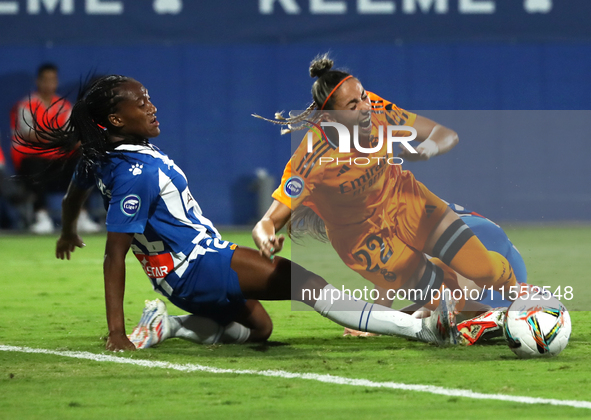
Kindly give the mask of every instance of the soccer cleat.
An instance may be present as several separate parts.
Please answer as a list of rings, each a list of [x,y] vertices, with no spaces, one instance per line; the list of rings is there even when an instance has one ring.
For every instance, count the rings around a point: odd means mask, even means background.
[[[161,299],[156,299],[152,301],[146,300],[144,309],[140,321],[133,331],[128,337],[130,341],[134,344],[137,349],[143,349],[151,347],[165,340],[170,334],[170,323],[165,303]]]
[[[503,334],[503,330],[504,318],[507,308],[496,308],[487,312],[472,319],[459,323],[457,327],[463,344],[468,345],[473,345],[480,341],[502,336]]]
[[[440,303],[436,310],[428,317],[422,319],[422,330],[417,334],[417,338],[422,341],[435,343],[439,346],[454,345],[458,344],[458,331],[455,324],[455,308],[456,302],[452,301],[448,302],[444,296],[440,301]]]

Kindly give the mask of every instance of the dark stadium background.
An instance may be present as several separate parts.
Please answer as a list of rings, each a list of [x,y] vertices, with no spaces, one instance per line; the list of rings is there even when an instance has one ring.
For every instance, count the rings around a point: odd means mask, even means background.
[[[252,188],[255,168],[266,168],[278,181],[290,153],[290,138],[280,136],[278,128],[249,116],[253,112],[271,117],[276,110],[303,109],[311,100],[308,64],[315,55],[330,50],[338,66],[347,68],[360,79],[365,87],[407,109],[421,112],[460,132],[460,145],[447,156],[409,166],[426,185],[444,199],[461,203],[498,221],[577,221],[590,219],[591,194],[586,181],[591,179],[589,122],[591,118],[591,1],[511,0],[408,0],[376,1],[298,0],[198,1],[181,1],[23,0],[0,2],[0,143],[7,156],[10,143],[8,121],[10,106],[32,89],[36,67],[47,60],[60,66],[61,93],[72,95],[80,79],[91,72],[124,74],[138,79],[148,88],[157,108],[163,134],[155,142],[185,170],[193,193],[208,217],[218,224],[247,224],[256,218],[256,195]]]

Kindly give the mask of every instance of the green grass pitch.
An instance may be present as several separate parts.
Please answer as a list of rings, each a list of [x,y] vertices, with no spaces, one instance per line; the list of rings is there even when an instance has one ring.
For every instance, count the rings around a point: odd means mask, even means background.
[[[440,348],[395,337],[342,338],[342,328],[313,312],[294,310],[289,302],[264,302],[276,326],[269,345],[223,345],[201,346],[173,338],[152,349],[115,355],[140,360],[202,365],[227,369],[280,370],[291,372],[324,374],[375,381],[438,386],[492,394],[591,401],[591,335],[589,259],[591,252],[591,227],[534,227],[506,229],[509,236],[523,254],[532,284],[573,287],[573,300],[563,301],[570,310],[574,328],[569,345],[562,354],[552,359],[518,360],[501,339],[475,347]],[[452,397],[418,392],[321,383],[315,381],[222,373],[185,372],[40,354],[0,351],[0,419],[182,419],[186,418],[361,419],[462,419],[466,418],[491,419],[591,418],[591,409]],[[0,345],[104,354],[106,329],[102,277],[103,235],[85,237],[87,248],[75,252],[71,261],[56,260],[53,255],[56,237],[4,236],[0,238],[1,271],[0,280]],[[338,285],[357,276],[336,259],[329,245],[306,242],[306,247],[288,246],[284,253]],[[128,332],[138,322],[144,300],[157,298],[135,257],[129,255],[125,307]],[[226,231],[223,238],[245,245],[253,245],[248,232]],[[169,312],[177,315],[183,312],[168,304]]]

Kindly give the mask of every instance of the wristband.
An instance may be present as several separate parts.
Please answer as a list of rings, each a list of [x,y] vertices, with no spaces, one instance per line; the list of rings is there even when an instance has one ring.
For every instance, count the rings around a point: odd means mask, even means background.
[[[434,157],[435,156],[439,153],[439,149],[438,145],[434,141],[430,139],[426,139],[417,147],[417,151],[422,154],[428,158]]]

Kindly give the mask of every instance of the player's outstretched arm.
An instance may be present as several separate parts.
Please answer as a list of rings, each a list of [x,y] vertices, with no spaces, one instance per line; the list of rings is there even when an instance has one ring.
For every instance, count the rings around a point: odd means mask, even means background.
[[[81,189],[73,182],[71,182],[65,195],[62,201],[62,225],[61,234],[56,245],[56,258],[61,259],[70,259],[70,255],[77,247],[81,248],[85,246],[84,242],[77,232],[77,221],[81,208],[91,192],[91,188],[87,189]]]
[[[419,154],[412,154],[403,147],[398,156],[409,161],[414,161],[427,160],[435,156],[446,153],[456,146],[459,140],[458,136],[456,132],[425,117],[417,115],[416,120],[413,126],[417,131],[417,139],[421,144],[415,148]]]
[[[275,254],[281,251],[285,237],[282,235],[276,235],[276,232],[282,228],[287,223],[291,216],[291,211],[289,207],[275,200],[261,220],[257,223],[253,229],[252,234],[255,243],[261,255],[271,259]]]
[[[107,239],[104,262],[104,279],[105,291],[106,313],[109,332],[106,349],[112,351],[135,350],[135,347],[127,337],[125,330],[123,303],[125,287],[125,257],[132,243],[133,235],[128,233],[108,232]]]

